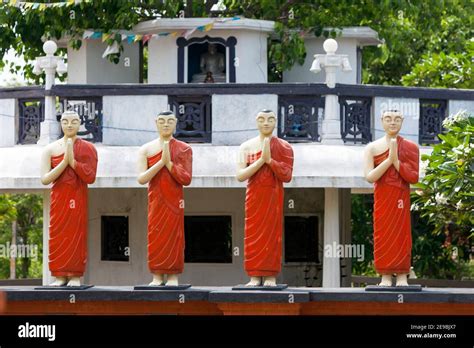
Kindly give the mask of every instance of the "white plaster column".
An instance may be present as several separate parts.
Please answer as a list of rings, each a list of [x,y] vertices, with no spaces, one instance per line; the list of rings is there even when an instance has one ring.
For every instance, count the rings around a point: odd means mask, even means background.
[[[324,119],[322,123],[321,143],[327,145],[343,145],[344,143],[342,139],[341,132],[341,123],[340,118],[338,96],[336,95],[325,95],[325,104]]]
[[[339,189],[335,188],[325,188],[324,219],[324,232],[323,243],[325,252],[327,247],[331,248],[339,246],[339,197]],[[334,249],[333,252],[329,253],[324,252],[323,265],[323,275],[322,286],[327,288],[340,287],[340,261],[338,256]]]
[[[62,58],[53,55],[57,49],[57,44],[53,41],[46,41],[43,46],[43,49],[47,56],[40,57],[36,60],[33,72],[38,75],[45,73],[45,90],[46,92],[50,91],[54,83],[56,71],[60,74],[65,73],[67,69]],[[60,125],[56,118],[55,105],[55,96],[47,95],[45,97],[45,110],[44,108],[45,118],[40,127],[40,137],[37,143],[40,145],[46,145],[58,139],[60,135]]]
[[[8,147],[15,146],[16,140],[16,129],[15,122],[16,118],[17,100],[15,99],[0,99],[0,128],[2,135],[0,138],[0,147]]]
[[[338,68],[341,68],[343,72],[348,72],[352,71],[347,55],[335,54],[338,47],[336,40],[332,39],[326,39],[323,45],[326,54],[318,54],[314,55],[314,60],[310,70],[312,73],[317,73],[324,69],[326,77],[326,85],[330,88],[335,88],[336,82],[336,73]],[[341,134],[341,125],[339,109],[338,96],[335,94],[325,95],[325,104],[324,119],[322,123],[322,128],[321,143],[331,145],[340,145],[344,144]]]

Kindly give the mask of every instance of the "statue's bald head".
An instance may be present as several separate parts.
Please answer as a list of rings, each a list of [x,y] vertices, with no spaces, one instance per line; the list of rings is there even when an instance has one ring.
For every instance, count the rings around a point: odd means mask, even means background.
[[[394,117],[399,117],[403,119],[404,117],[402,113],[398,110],[387,110],[383,112],[381,116],[382,119],[387,116]]]
[[[272,110],[268,109],[263,109],[259,111],[256,117],[258,120],[258,118],[263,116],[264,117],[274,117],[275,119],[277,118],[275,113]]]
[[[80,122],[80,117],[78,113],[76,111],[70,110],[66,110],[68,111],[63,112],[61,116],[61,120],[66,119],[78,119]]]
[[[403,123],[404,118],[402,113],[398,110],[387,110],[382,113],[381,120],[382,125],[385,131],[389,136],[393,137],[397,135],[400,131]]]
[[[261,133],[265,136],[269,136],[272,134],[277,122],[277,118],[274,112],[268,109],[264,109],[260,111],[259,111],[256,117],[257,125],[258,128]]]
[[[217,50],[217,46],[213,43],[208,43],[208,51],[213,54],[216,53]]]
[[[163,118],[167,118],[171,117],[176,119],[176,117],[174,113],[171,111],[167,110],[165,111],[161,111],[156,117],[156,119]]]
[[[176,127],[177,119],[175,115],[172,111],[166,110],[168,111],[163,111],[158,114],[156,118],[156,123],[157,129],[161,137],[167,137],[171,136],[174,132]]]
[[[80,117],[77,112],[76,112],[72,110],[69,110],[64,112],[61,116],[61,120],[60,121],[62,130],[65,136],[69,138],[76,136],[79,130],[81,123]]]

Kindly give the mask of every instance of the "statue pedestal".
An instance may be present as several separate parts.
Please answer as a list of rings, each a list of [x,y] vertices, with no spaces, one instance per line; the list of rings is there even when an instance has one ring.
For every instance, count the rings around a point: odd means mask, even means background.
[[[397,286],[386,286],[370,285],[365,288],[365,291],[389,292],[421,292],[422,290],[422,286],[420,285]]]
[[[67,290],[71,291],[84,290],[94,287],[94,285],[88,285],[72,286],[68,286],[64,285],[66,286],[45,286],[35,287],[34,290]]]
[[[134,286],[134,290],[160,290],[158,291],[166,290],[164,291],[173,290],[183,290],[187,289],[191,287],[191,284],[182,284],[180,285],[172,286],[162,285],[156,286],[146,285],[142,285]]]
[[[206,74],[197,74],[193,75],[191,83],[204,83],[206,78]],[[214,79],[214,83],[226,83],[226,76],[224,75],[219,75],[215,74],[217,75],[212,75],[213,79]]]
[[[285,289],[289,286],[286,284],[278,284],[275,286],[252,286],[238,285],[234,287],[232,287],[232,290],[244,291],[248,290],[255,291],[255,290],[262,291],[280,291]]]

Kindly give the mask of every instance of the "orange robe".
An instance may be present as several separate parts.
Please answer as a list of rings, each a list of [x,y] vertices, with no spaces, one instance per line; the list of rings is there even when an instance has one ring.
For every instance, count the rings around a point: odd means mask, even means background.
[[[293,150],[289,143],[276,137],[272,137],[270,144],[272,160],[270,164],[265,164],[248,180],[245,204],[245,236],[244,240],[245,262],[245,270],[249,276],[276,276],[281,270],[283,207],[284,190],[283,182],[291,182],[293,166]],[[248,166],[260,158],[262,150],[256,154],[250,155],[247,160]]]
[[[148,186],[148,265],[151,273],[170,274],[178,274],[183,272],[184,264],[184,212],[183,187],[190,184],[192,176],[192,148],[187,144],[174,138],[169,142],[171,160],[173,164],[171,171],[164,167],[153,177]],[[161,159],[162,151],[147,158],[148,169]]]
[[[87,257],[88,206],[87,201],[88,197],[87,186],[95,181],[98,157],[94,145],[81,139],[76,139],[73,146],[76,169],[68,166],[53,184],[51,192],[50,220],[49,231],[49,269],[54,277],[79,277],[84,274]],[[51,165],[53,169],[62,161],[64,154],[51,157]]]
[[[400,164],[399,172],[393,165],[374,183],[374,211],[373,215],[374,235],[374,258],[376,271],[380,274],[409,274],[411,263],[411,252],[412,246],[410,212],[410,184],[418,183],[419,171],[419,149],[415,143],[398,136],[397,140],[398,146],[398,156]],[[389,156],[389,150],[374,157],[375,168]]]

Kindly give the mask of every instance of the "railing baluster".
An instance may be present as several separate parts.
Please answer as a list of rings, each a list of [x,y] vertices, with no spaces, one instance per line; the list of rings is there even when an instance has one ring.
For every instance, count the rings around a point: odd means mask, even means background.
[[[356,97],[344,96],[339,98],[341,122],[341,133],[344,143],[350,142],[366,144],[372,141],[371,126],[371,111],[372,99],[368,97]]]
[[[425,99],[420,99],[420,110],[419,133],[419,142],[421,145],[430,144],[435,144],[440,142],[438,135],[443,132],[443,128],[442,124],[447,115],[447,100]]]
[[[309,142],[320,141],[320,137],[318,123],[318,113],[319,109],[324,107],[323,99],[318,95],[316,96],[279,96],[278,120],[279,124],[278,129],[279,136],[284,139],[291,142]]]
[[[212,101],[211,96],[207,95],[193,96],[187,96],[169,95],[168,100],[170,108],[175,114],[178,120],[175,137],[180,140],[188,142],[201,143],[207,143],[211,142],[211,129]]]
[[[18,144],[36,144],[39,138],[40,134],[40,124],[44,119],[44,99],[18,99],[19,121],[19,127]]]

